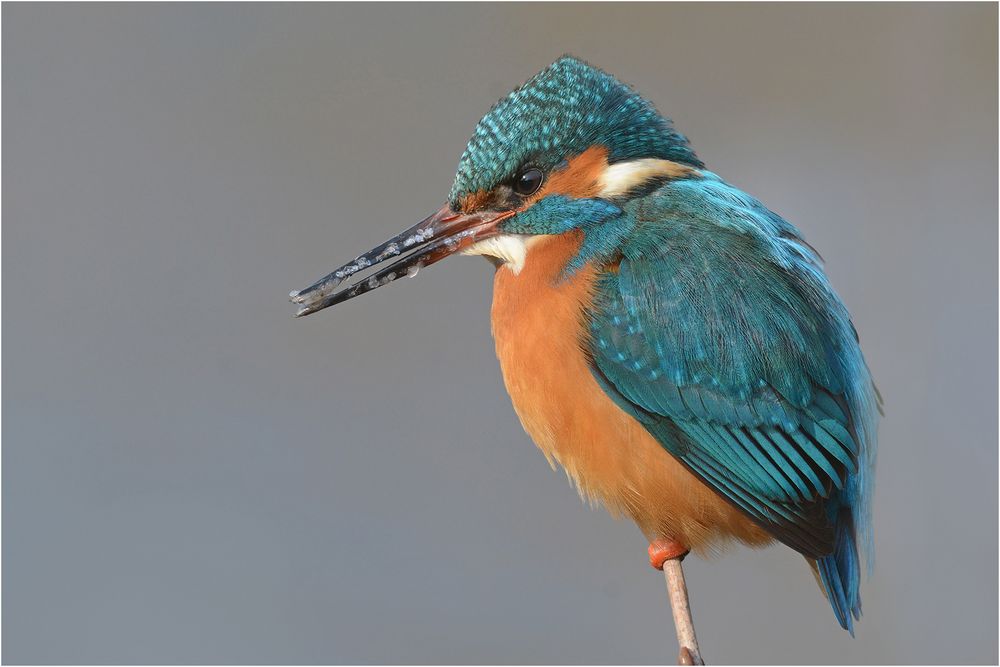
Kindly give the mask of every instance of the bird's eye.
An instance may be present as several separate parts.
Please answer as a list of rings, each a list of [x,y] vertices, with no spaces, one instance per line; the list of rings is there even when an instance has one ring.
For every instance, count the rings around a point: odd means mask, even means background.
[[[536,168],[527,168],[519,172],[514,181],[513,187],[516,193],[523,196],[528,196],[534,194],[540,187],[544,179],[542,171]]]

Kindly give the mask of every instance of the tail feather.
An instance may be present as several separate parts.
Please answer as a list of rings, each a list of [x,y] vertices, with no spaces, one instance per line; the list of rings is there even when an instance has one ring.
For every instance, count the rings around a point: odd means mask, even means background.
[[[856,541],[854,524],[851,511],[839,511],[836,521],[836,530],[835,547],[832,553],[817,560],[816,564],[819,575],[838,622],[854,637],[853,621],[861,618],[860,581],[861,566]]]

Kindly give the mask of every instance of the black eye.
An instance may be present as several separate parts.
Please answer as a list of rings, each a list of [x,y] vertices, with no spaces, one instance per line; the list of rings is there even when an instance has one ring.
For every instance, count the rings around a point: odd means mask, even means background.
[[[542,171],[536,168],[526,168],[519,173],[515,178],[513,188],[516,193],[523,196],[528,196],[534,194],[540,187],[544,179]]]

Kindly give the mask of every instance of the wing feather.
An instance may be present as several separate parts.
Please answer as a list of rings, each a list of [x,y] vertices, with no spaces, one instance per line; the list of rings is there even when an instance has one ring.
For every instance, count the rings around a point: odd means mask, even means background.
[[[826,284],[814,252],[800,240],[796,230],[748,196],[715,179],[669,183],[661,190],[626,209],[632,230],[615,265],[600,276],[589,318],[588,349],[595,377],[614,400],[643,423],[661,444],[713,489],[785,543],[813,558],[833,551],[834,529],[825,506],[832,493],[839,493],[859,469],[860,450],[846,389],[850,384],[855,340],[844,340],[853,329],[840,302]]]

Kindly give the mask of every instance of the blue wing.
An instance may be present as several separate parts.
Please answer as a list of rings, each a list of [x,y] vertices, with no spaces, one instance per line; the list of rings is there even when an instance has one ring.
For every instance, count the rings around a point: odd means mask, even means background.
[[[754,199],[708,174],[704,179],[675,181],[624,207],[634,229],[622,246],[617,263],[600,276],[589,321],[592,370],[606,392],[650,431],[665,448],[717,492],[784,543],[816,560],[840,623],[850,629],[852,615],[860,615],[856,529],[867,535],[877,398],[848,313],[827,282],[815,252],[802,241],[796,229]]]

